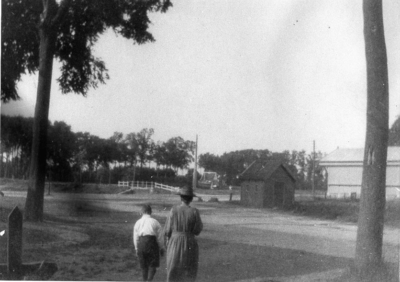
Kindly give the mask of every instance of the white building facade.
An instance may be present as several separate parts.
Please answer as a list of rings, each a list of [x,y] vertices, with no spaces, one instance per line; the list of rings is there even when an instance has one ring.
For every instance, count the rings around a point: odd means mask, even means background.
[[[356,149],[337,149],[322,159],[319,164],[326,169],[327,175],[327,197],[332,198],[343,198],[360,197],[362,177],[364,150],[363,148],[358,148]],[[388,147],[386,178],[386,195],[387,199],[400,197],[400,147]]]

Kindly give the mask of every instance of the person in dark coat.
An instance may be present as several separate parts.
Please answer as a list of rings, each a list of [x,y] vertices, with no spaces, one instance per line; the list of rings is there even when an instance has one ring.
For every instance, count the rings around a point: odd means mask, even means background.
[[[178,281],[195,281],[197,275],[199,259],[199,248],[195,236],[199,235],[202,230],[203,226],[199,211],[195,208],[191,207],[190,205],[195,195],[192,189],[186,186],[181,188],[177,194],[181,196],[181,204],[179,205],[173,206],[167,218],[164,229],[164,235],[166,240],[167,250],[166,260],[167,276],[167,282]]]

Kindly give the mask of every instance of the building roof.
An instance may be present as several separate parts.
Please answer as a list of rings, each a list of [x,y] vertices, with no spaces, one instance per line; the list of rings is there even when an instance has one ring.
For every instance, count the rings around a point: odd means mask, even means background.
[[[287,166],[283,163],[282,159],[271,159],[266,161],[262,161],[258,160],[249,165],[250,166],[239,175],[239,179],[244,180],[259,180],[263,181],[267,179],[281,166],[287,173],[292,179],[293,181],[297,181],[295,177]]]
[[[349,148],[339,149],[339,148],[334,151],[321,159],[319,164],[322,166],[327,166],[341,164],[358,164],[358,165],[363,163],[364,153],[364,148]],[[400,163],[400,147],[388,147],[387,160],[388,163]]]

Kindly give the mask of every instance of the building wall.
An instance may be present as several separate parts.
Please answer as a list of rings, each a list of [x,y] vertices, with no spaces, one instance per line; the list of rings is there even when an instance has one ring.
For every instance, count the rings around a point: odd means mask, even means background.
[[[362,171],[362,166],[333,166],[331,167],[326,167],[328,174],[328,184],[327,197],[334,198],[350,198],[352,193],[356,193],[356,197],[359,198],[361,193]],[[387,198],[400,197],[400,166],[387,166],[386,179],[386,194]]]
[[[269,184],[272,195],[274,195],[273,191],[275,187],[275,183],[278,182],[283,182],[284,184],[284,206],[287,207],[293,204],[294,200],[295,188],[295,183],[288,173],[285,171],[283,167],[280,167],[271,175],[270,180],[271,180]],[[274,197],[273,202],[274,206],[276,206],[276,200]]]
[[[249,206],[259,208],[267,207],[271,208],[280,205],[277,202],[274,191],[276,182],[282,182],[284,185],[283,201],[283,205],[286,207],[290,206],[294,201],[294,197],[295,185],[292,179],[282,167],[279,167],[265,182],[261,181],[243,181],[241,185],[241,203],[246,206]]]
[[[274,196],[274,187],[275,181],[271,179],[268,179],[265,183],[265,188],[263,198],[263,207],[266,207],[271,208],[275,206],[274,201],[275,201]]]
[[[264,196],[265,186],[263,181],[244,181],[241,185],[241,203],[246,206],[261,208],[263,207],[263,202]]]

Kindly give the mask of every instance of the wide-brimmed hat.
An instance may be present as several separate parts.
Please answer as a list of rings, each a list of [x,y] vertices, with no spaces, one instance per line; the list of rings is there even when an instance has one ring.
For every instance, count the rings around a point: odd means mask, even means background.
[[[177,195],[188,196],[196,197],[197,196],[193,193],[193,189],[192,188],[187,186],[182,186],[184,187],[179,188],[178,192],[176,192]]]

